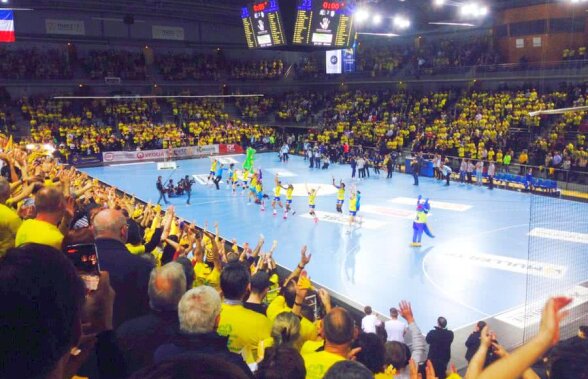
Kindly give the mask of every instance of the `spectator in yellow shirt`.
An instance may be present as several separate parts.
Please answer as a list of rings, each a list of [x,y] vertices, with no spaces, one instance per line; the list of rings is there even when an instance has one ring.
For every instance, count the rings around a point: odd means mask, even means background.
[[[246,294],[250,289],[250,277],[248,269],[238,262],[234,262],[225,266],[221,274],[220,284],[224,299],[221,309],[220,318],[217,330],[219,335],[228,337],[228,347],[231,352],[240,353],[244,356],[248,364],[256,362],[257,358],[257,349],[260,341],[270,337],[271,323],[267,317],[259,313],[245,308],[242,303]]]
[[[0,177],[0,256],[4,255],[8,249],[14,247],[16,234],[22,223],[22,221],[16,212],[11,208],[5,205],[10,196],[10,186],[6,178]]]
[[[333,308],[325,317],[323,323],[323,331],[325,338],[324,350],[322,351],[305,354],[303,356],[307,373],[306,379],[322,379],[331,366],[340,361],[348,359],[352,354],[351,344],[355,336],[355,329],[353,320],[346,310],[342,308]]]
[[[67,229],[73,215],[73,201],[66,202],[62,192],[55,187],[48,187],[38,191],[35,196],[35,207],[38,215],[33,219],[25,220],[18,230],[15,239],[15,246],[18,247],[27,243],[35,243],[50,246],[58,250],[62,251],[62,243],[64,236],[63,232],[56,226],[60,224]]]

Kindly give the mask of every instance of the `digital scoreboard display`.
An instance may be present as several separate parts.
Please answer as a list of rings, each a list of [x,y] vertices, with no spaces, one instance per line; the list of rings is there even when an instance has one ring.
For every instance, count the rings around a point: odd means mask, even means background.
[[[263,1],[256,1],[242,8],[241,12],[241,16],[248,48],[258,48],[280,46],[286,44],[282,19],[279,4],[277,0],[267,0]]]
[[[352,20],[353,8],[351,0],[298,0],[295,20],[293,40],[294,45],[322,46],[326,47],[343,48],[350,47],[353,43]]]

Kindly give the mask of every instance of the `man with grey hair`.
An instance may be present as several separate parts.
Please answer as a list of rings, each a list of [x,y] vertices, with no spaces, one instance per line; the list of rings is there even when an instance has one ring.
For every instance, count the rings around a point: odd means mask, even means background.
[[[10,185],[6,179],[0,176],[0,256],[4,255],[8,249],[14,247],[15,243],[15,237],[18,230],[22,223],[22,221],[18,215],[13,209],[6,205],[6,202],[10,197],[11,192]]]
[[[181,298],[186,291],[186,278],[184,270],[181,264],[175,262],[171,262],[163,266],[155,268],[151,271],[148,290],[150,310],[149,314],[124,322],[116,331],[117,343],[124,355],[128,373],[134,372],[153,363],[153,354],[160,345],[169,341],[177,332],[179,325],[177,308]]]
[[[180,301],[178,308],[180,327],[178,334],[168,343],[161,346],[154,353],[154,364],[170,359],[181,357],[186,358],[197,357],[203,354],[212,355],[237,365],[249,376],[253,378],[253,374],[240,355],[229,351],[227,347],[228,337],[218,335],[216,331],[218,325],[221,308],[221,300],[219,294],[214,288],[207,286],[200,286],[187,291]]]
[[[112,209],[103,209],[93,219],[93,227],[97,249],[100,269],[110,272],[111,284],[117,294],[114,306],[114,326],[117,327],[125,321],[147,314],[149,310],[148,285],[152,264],[146,260],[131,254],[125,246],[128,230],[126,219],[120,211]]]

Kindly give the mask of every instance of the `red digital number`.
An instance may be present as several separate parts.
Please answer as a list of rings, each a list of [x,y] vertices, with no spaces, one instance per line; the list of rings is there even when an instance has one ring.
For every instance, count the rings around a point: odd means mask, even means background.
[[[264,11],[267,5],[267,1],[265,2],[258,3],[253,5],[253,8],[254,12],[259,12]]]
[[[338,10],[344,7],[344,3],[332,2],[325,1],[324,3],[323,1],[323,9],[328,10]]]

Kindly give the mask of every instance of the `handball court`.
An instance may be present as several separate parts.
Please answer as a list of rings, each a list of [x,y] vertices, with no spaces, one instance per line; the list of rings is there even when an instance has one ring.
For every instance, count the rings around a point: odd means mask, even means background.
[[[235,197],[223,181],[219,191],[205,182],[211,164],[208,158],[178,161],[176,170],[158,170],[154,162],[119,165],[83,169],[89,174],[145,201],[156,202],[158,195],[155,184],[158,175],[176,182],[187,174],[195,179],[190,206],[186,205],[186,196],[169,199],[179,216],[200,226],[206,221],[210,227],[218,220],[222,237],[255,244],[260,233],[265,235],[265,249],[269,249],[274,238],[279,244],[274,256],[278,264],[292,271],[298,264],[302,244],[307,245],[313,257],[307,269],[312,280],[319,286],[329,289],[333,295],[359,308],[369,305],[380,314],[388,317],[388,309],[404,299],[411,302],[419,326],[424,334],[434,326],[439,315],[448,318],[448,327],[456,332],[454,347],[456,358],[463,357],[462,346],[474,323],[480,320],[489,320],[503,344],[513,346],[520,344],[528,328],[537,326],[542,305],[549,295],[566,294],[575,298],[572,322],[588,305],[588,204],[512,191],[451,182],[450,187],[435,179],[420,177],[420,186],[414,186],[412,176],[396,172],[389,180],[383,170],[379,176],[370,171],[370,179],[352,181],[349,165],[332,165],[328,170],[310,169],[302,157],[292,156],[288,163],[281,163],[274,152],[256,155],[255,167],[263,170],[264,192],[269,195],[264,213],[256,204],[248,205],[247,198],[239,188]],[[416,200],[419,195],[430,199],[432,206],[428,222],[435,239],[423,236],[423,247],[411,249],[412,223],[416,213]],[[276,172],[284,184],[293,184],[295,188],[293,206],[296,213],[283,220],[281,210],[273,217],[270,203]],[[353,184],[361,191],[361,226],[348,228],[348,193]],[[335,211],[336,189],[331,185],[333,177],[344,180],[348,188],[343,217]],[[311,187],[320,187],[315,207],[320,220],[316,225],[308,214],[308,200],[305,190],[305,182]],[[225,163],[236,162],[235,167],[240,168],[245,155],[219,157]]]

